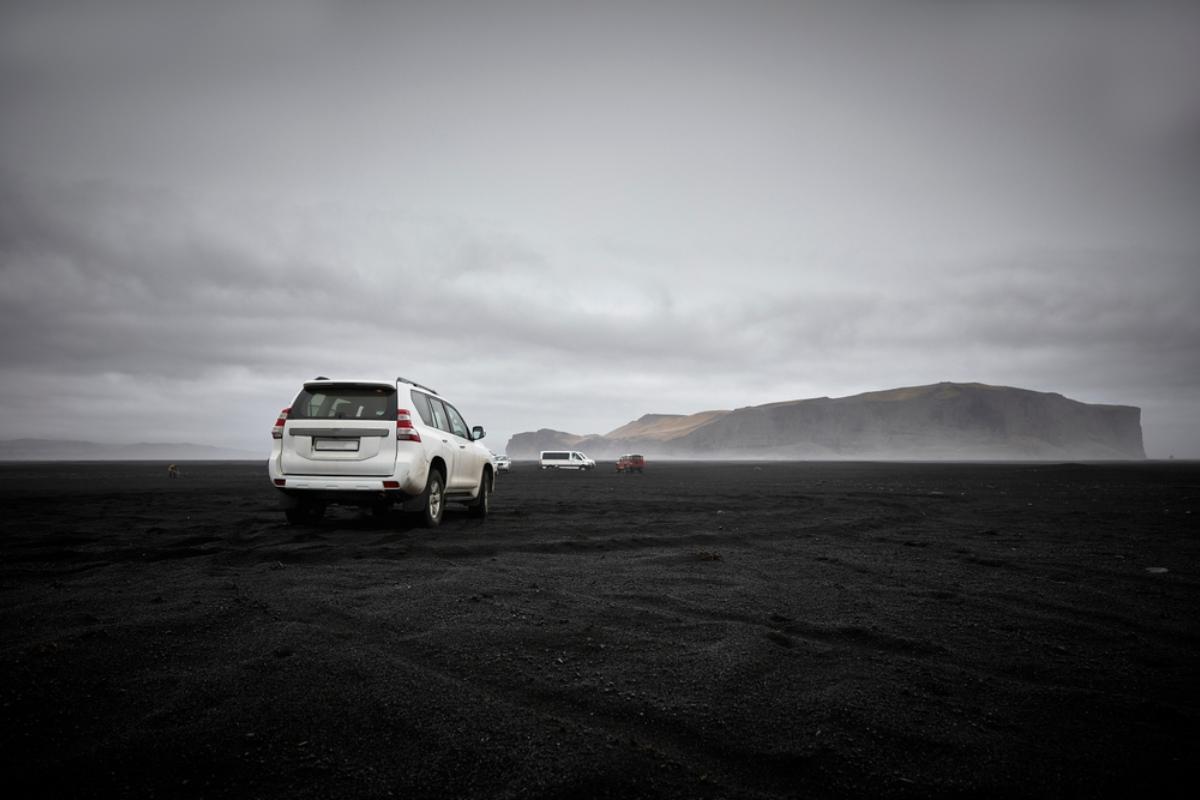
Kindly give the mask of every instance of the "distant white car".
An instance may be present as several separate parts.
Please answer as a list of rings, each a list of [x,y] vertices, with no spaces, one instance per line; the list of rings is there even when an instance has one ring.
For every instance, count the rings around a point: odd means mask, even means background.
[[[494,455],[493,462],[497,472],[506,472],[511,470],[511,458],[503,454],[501,455]]]
[[[590,470],[595,467],[595,461],[579,451],[541,451],[540,456],[541,469],[561,469]]]
[[[267,470],[274,486],[285,495],[287,520],[294,524],[321,518],[327,504],[355,504],[381,512],[400,502],[409,511],[418,512],[425,527],[436,527],[441,521],[446,501],[465,502],[475,516],[487,515],[495,471],[490,452],[477,442],[485,436],[483,427],[470,428],[455,407],[429,388],[405,379],[350,381],[320,378],[305,382],[291,406],[281,412],[272,431],[274,443]]]

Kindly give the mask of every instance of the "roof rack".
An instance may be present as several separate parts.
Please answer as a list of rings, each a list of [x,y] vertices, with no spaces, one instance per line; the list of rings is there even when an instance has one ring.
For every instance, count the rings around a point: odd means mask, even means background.
[[[435,395],[439,394],[436,390],[412,380],[402,377],[397,377],[396,380],[397,383],[403,382],[427,391]]]

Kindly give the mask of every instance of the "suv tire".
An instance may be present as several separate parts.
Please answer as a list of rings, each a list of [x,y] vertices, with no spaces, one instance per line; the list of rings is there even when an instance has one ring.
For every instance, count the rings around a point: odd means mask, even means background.
[[[488,515],[490,508],[490,497],[492,493],[493,476],[486,468],[480,478],[480,487],[478,497],[468,505],[469,514],[474,517],[479,518],[483,518]]]
[[[439,526],[443,516],[445,504],[445,480],[441,472],[436,469],[431,469],[423,496],[423,507],[419,515],[420,523],[424,528],[435,528]]]

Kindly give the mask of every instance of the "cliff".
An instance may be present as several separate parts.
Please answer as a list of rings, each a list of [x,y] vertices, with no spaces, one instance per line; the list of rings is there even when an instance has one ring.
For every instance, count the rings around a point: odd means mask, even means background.
[[[514,458],[536,458],[543,449],[577,449],[602,459],[633,451],[652,457],[702,458],[929,459],[1105,460],[1145,458],[1139,412],[1137,407],[1081,403],[1058,394],[975,383],[943,383],[866,393],[842,398],[816,398],[689,415],[647,415],[604,435],[578,436],[548,429],[513,436],[506,452]]]

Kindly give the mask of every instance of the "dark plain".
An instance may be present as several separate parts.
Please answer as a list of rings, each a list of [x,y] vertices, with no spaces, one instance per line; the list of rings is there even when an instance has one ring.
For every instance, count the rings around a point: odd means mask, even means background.
[[[479,521],[452,506],[439,530],[412,528],[399,513],[382,518],[339,507],[309,527],[287,526],[262,463],[180,463],[176,480],[157,462],[0,465],[0,715],[4,785],[21,797],[750,798],[872,796],[1193,796],[1200,753],[1200,465],[1193,463],[1096,464],[650,463],[642,475],[618,474],[609,462],[588,473],[547,473],[522,462],[498,476],[491,516]]]

